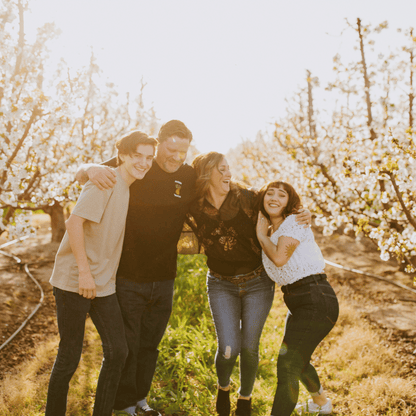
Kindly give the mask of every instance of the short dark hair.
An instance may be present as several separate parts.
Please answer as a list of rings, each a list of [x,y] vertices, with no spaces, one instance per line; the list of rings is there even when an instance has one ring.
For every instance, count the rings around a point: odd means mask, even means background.
[[[193,138],[191,131],[188,129],[184,123],[178,120],[172,120],[162,125],[159,131],[158,135],[158,139],[159,143],[162,143],[168,139],[169,137],[176,136],[180,138],[187,139],[191,142]]]
[[[265,217],[269,220],[271,219],[265,210],[264,205],[264,198],[269,188],[283,188],[288,194],[288,203],[282,213],[283,219],[292,214],[297,214],[300,208],[302,208],[301,200],[299,196],[293,187],[293,186],[288,183],[281,181],[272,181],[263,186],[258,192],[257,200],[256,204],[257,210],[262,212]]]
[[[129,155],[135,153],[138,145],[140,144],[151,145],[156,148],[158,144],[158,140],[152,137],[149,137],[146,133],[139,131],[133,131],[116,142],[115,146],[117,150],[117,166],[121,165],[123,162],[119,156],[120,154]]]

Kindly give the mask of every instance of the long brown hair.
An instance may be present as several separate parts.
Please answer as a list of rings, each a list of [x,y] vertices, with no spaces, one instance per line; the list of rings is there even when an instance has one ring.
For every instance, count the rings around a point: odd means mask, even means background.
[[[266,211],[264,207],[264,198],[269,188],[283,188],[287,192],[288,196],[288,203],[283,211],[282,215],[284,219],[288,216],[292,214],[297,214],[302,207],[301,200],[299,196],[293,187],[288,183],[280,181],[273,181],[268,183],[261,188],[258,193],[256,207],[257,207],[257,211],[261,211],[266,218],[270,221],[270,218]]]
[[[191,165],[194,167],[197,176],[196,183],[196,191],[198,203],[201,208],[204,200],[208,194],[209,190],[210,181],[213,170],[218,168],[218,167],[221,162],[225,157],[223,154],[216,152],[212,151],[207,153],[196,156]],[[240,190],[247,188],[242,184],[238,182],[231,181],[230,186],[230,190],[234,191],[239,195]]]

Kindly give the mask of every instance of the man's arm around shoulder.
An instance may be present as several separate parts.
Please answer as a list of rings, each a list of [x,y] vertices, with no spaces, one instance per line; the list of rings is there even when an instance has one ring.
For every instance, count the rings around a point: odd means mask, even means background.
[[[89,180],[101,190],[113,188],[116,182],[116,175],[115,171],[111,167],[103,165],[97,164],[82,164],[78,169],[76,173],[75,179],[81,184],[85,184]],[[111,159],[104,163],[111,163],[112,166],[113,159]]]

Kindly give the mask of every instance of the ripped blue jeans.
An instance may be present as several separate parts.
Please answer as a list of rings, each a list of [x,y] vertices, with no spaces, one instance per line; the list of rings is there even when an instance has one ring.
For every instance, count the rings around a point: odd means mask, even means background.
[[[216,330],[218,345],[215,361],[219,385],[224,388],[229,385],[232,371],[238,356],[240,356],[240,394],[245,397],[249,397],[252,392],[258,366],[259,356],[259,345],[261,333],[273,301],[275,284],[263,270],[261,274],[248,281],[237,285],[228,281],[222,280],[208,273],[207,278],[207,289],[210,307]]]

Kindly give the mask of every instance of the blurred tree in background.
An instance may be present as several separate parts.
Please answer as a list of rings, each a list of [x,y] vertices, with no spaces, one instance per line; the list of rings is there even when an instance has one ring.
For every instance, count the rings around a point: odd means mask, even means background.
[[[66,203],[76,200],[80,189],[74,181],[76,168],[82,163],[102,161],[113,156],[115,140],[132,129],[141,129],[152,135],[157,129],[156,117],[152,108],[145,110],[143,102],[143,81],[140,95],[131,102],[129,95],[122,100],[118,95],[113,84],[108,83],[103,87],[99,87],[100,70],[92,53],[89,67],[77,71],[71,70],[62,59],[51,79],[45,79],[45,68],[48,64],[48,42],[59,34],[54,24],[47,24],[38,29],[36,40],[31,45],[25,41],[24,14],[28,7],[28,1],[2,0],[0,8],[0,213],[0,234],[7,230],[9,238],[34,233],[30,225],[30,212],[41,209],[51,216],[52,241],[60,241],[65,230],[63,208]]]
[[[407,272],[414,272],[416,267],[416,154],[414,127],[414,84],[416,39],[412,29],[405,32],[405,46],[394,53],[384,54],[376,50],[376,36],[389,27],[386,21],[376,27],[364,26],[358,18],[354,25],[348,23],[348,28],[356,33],[357,60],[345,65],[339,55],[334,57],[335,78],[326,89],[334,106],[324,111],[315,110],[314,89],[320,86],[318,80],[307,71],[305,87],[300,89],[289,102],[286,116],[276,122],[273,137],[260,134],[254,142],[245,142],[229,156],[229,161],[238,173],[238,178],[257,186],[269,180],[281,179],[291,182],[309,203],[309,207],[316,215],[316,224],[322,226],[324,234],[329,235],[341,228],[346,233],[354,231],[357,236],[367,235],[377,246],[384,261],[394,256]],[[370,61],[367,52],[376,58]],[[384,44],[381,50],[388,49]]]

